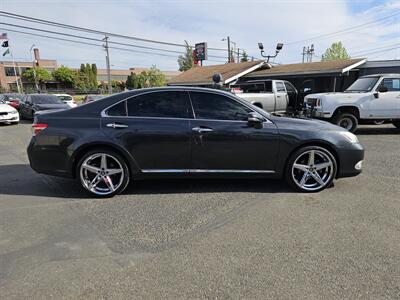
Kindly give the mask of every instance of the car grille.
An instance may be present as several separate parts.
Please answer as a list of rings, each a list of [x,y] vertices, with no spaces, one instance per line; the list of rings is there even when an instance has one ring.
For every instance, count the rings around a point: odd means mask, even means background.
[[[319,99],[315,98],[307,98],[307,102],[306,102],[308,106],[314,107],[317,106],[317,100]]]
[[[0,112],[0,116],[3,116],[9,114],[6,112]]]

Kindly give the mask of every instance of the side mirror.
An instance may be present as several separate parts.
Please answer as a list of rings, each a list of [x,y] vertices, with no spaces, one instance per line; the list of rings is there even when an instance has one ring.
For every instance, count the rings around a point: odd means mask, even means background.
[[[249,125],[257,127],[263,123],[264,119],[261,115],[255,112],[250,112],[248,115],[247,120]]]
[[[389,89],[385,86],[381,86],[378,88],[378,92],[383,93],[387,92],[388,90]]]
[[[373,93],[374,96],[377,100],[379,97],[379,92],[377,91]]]

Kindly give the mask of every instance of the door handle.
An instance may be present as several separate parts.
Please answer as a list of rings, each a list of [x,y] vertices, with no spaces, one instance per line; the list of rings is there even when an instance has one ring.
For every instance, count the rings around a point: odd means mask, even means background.
[[[193,130],[191,131],[193,131],[200,133],[207,132],[211,132],[214,130],[210,128],[199,127],[195,127],[191,129]]]
[[[107,126],[106,127],[117,129],[118,128],[127,128],[128,126],[129,125],[114,123],[109,123],[105,125]]]

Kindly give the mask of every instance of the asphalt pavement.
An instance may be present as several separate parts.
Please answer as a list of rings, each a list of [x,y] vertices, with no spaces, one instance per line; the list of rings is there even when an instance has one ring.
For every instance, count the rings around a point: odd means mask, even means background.
[[[254,179],[238,180],[165,180],[134,182],[123,194],[110,199],[94,199],[86,196],[73,181],[37,174],[29,168],[26,150],[30,137],[30,124],[26,123],[15,126],[0,126],[0,299],[358,299],[400,299],[400,132],[391,125],[364,126],[356,133],[366,149],[364,171],[359,177],[337,180],[334,187],[317,194],[296,194],[282,181]]]

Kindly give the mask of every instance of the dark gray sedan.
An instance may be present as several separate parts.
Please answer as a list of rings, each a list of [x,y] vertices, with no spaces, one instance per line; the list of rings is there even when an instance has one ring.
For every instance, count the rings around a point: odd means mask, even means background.
[[[69,109],[70,107],[66,104],[61,101],[57,96],[46,94],[28,94],[21,100],[19,109],[20,115],[22,119],[33,119],[35,113],[39,111],[50,110]]]
[[[304,192],[318,192],[331,185],[334,179],[358,175],[361,171],[365,151],[356,136],[340,127],[321,121],[287,118],[274,116],[229,93],[210,89],[176,87],[135,90],[118,94],[69,110],[37,114],[33,126],[34,131],[28,150],[31,167],[38,172],[52,175],[76,178],[83,189],[97,196],[111,196],[123,191],[130,181],[149,178],[172,177],[255,176],[271,178],[285,178],[294,189]]]

